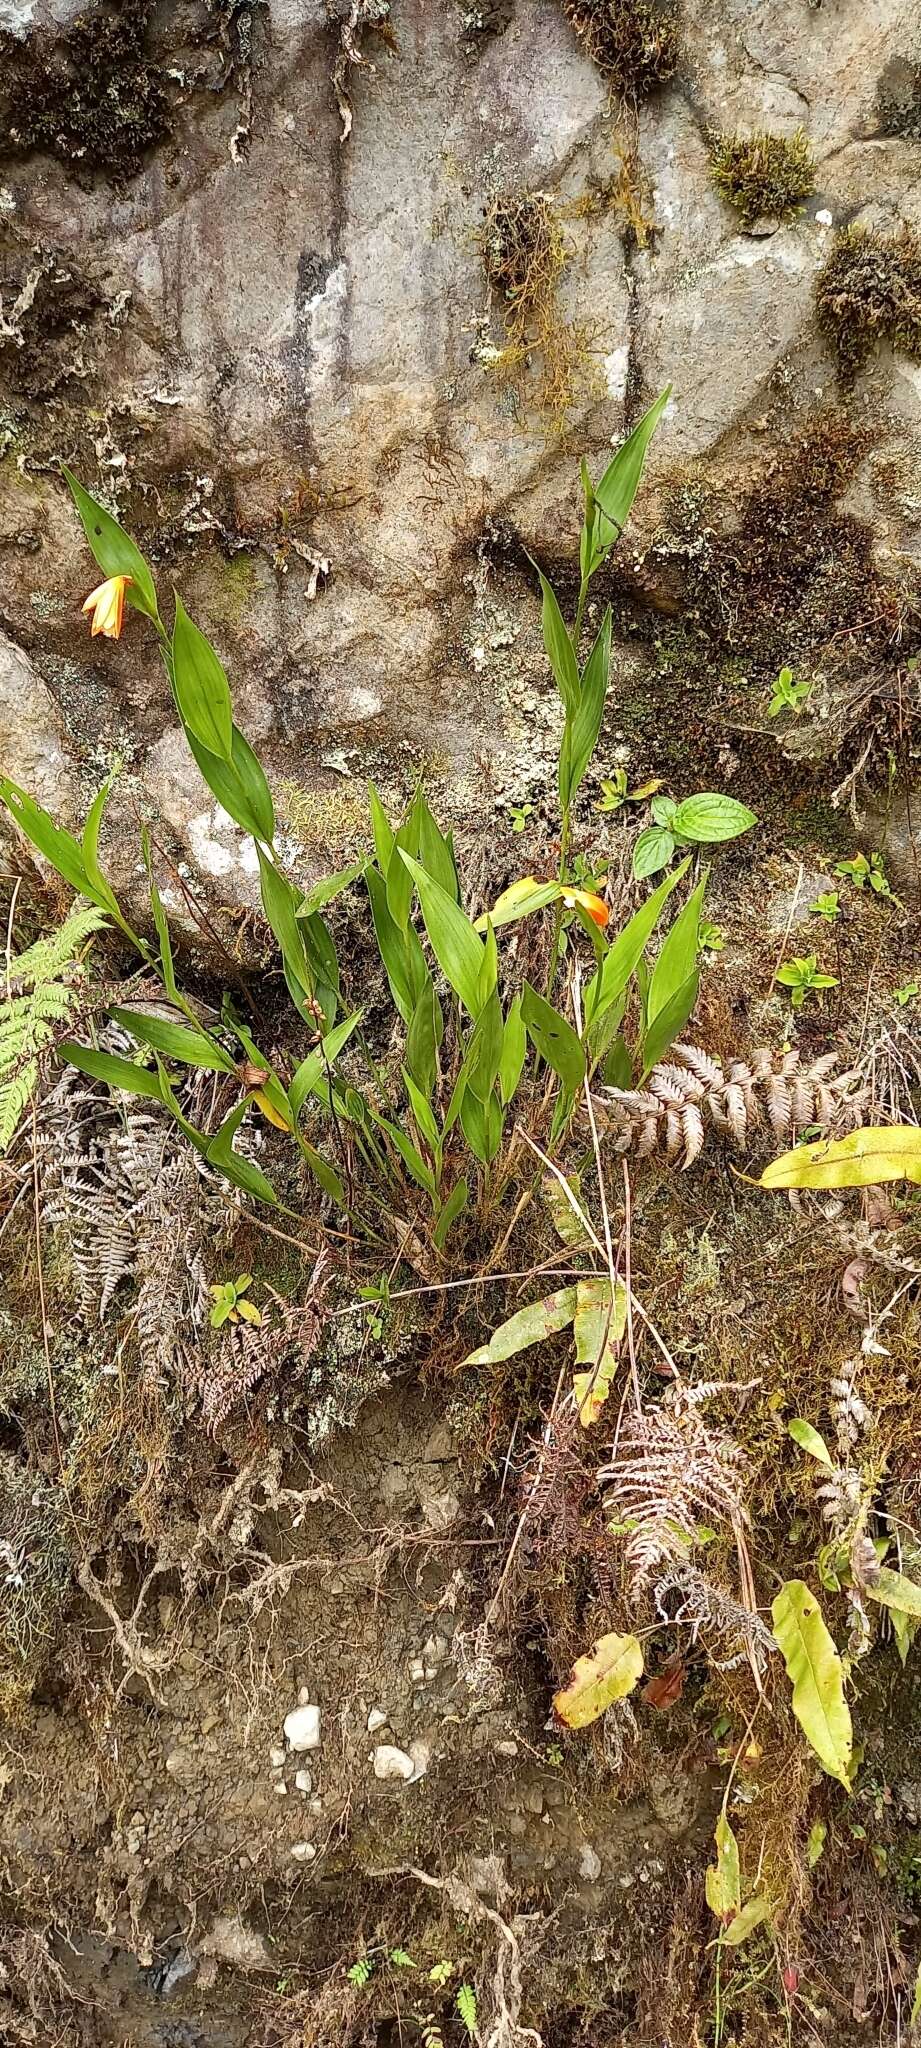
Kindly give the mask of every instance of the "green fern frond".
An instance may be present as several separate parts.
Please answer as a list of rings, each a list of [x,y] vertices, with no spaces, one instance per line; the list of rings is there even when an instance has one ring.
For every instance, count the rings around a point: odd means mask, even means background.
[[[457,2013],[470,2039],[475,2038],[477,2023],[477,2002],[475,1990],[472,1985],[465,1983],[458,1990],[456,2000]]]
[[[37,1083],[40,1055],[53,1040],[55,1027],[67,1022],[74,1004],[76,982],[83,968],[79,955],[89,939],[105,922],[104,913],[95,907],[73,912],[55,932],[45,936],[7,964],[5,993],[0,1001],[0,1156],[8,1148]]]

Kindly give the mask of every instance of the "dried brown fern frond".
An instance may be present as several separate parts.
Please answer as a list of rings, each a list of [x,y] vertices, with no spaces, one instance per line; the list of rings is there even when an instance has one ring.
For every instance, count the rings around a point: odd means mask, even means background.
[[[712,1666],[724,1670],[754,1659],[762,1669],[775,1647],[770,1630],[757,1612],[746,1606],[724,1587],[717,1585],[692,1563],[685,1561],[667,1569],[653,1587],[653,1597],[658,1615],[672,1627],[690,1627],[692,1643],[704,1639]]]
[[[626,1533],[624,1556],[634,1590],[642,1591],[660,1569],[684,1562],[697,1539],[699,1523],[730,1527],[738,1537],[748,1520],[742,1501],[744,1458],[739,1446],[727,1435],[708,1426],[700,1411],[703,1398],[717,1390],[709,1386],[702,1390],[670,1388],[660,1404],[624,1418],[610,1463],[598,1471],[610,1524]]]
[[[726,1070],[722,1062],[695,1045],[675,1044],[668,1059],[655,1065],[642,1089],[606,1089],[597,1103],[619,1152],[634,1151],[639,1158],[664,1151],[666,1161],[688,1167],[699,1157],[711,1128],[741,1149],[762,1129],[778,1145],[789,1144],[807,1127],[819,1125],[839,1133],[860,1123],[869,1095],[867,1080],[856,1072],[834,1073],[839,1054],[830,1052],[805,1066],[796,1047],[781,1054],[759,1047],[748,1062],[736,1059]]]
[[[325,1296],[330,1282],[328,1259],[321,1252],[310,1279],[306,1299],[296,1307],[267,1310],[259,1327],[243,1323],[224,1327],[216,1353],[202,1350],[186,1354],[187,1381],[200,1394],[204,1419],[210,1432],[216,1435],[232,1412],[262,1380],[288,1367],[298,1377],[313,1363],[326,1322]]]

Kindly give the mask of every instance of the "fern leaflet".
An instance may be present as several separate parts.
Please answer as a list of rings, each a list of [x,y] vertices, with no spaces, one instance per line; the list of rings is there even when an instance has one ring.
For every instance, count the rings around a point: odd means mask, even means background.
[[[56,931],[42,938],[8,964],[5,993],[0,1001],[0,1155],[7,1150],[37,1085],[40,1056],[54,1037],[55,1027],[66,1022],[74,1004],[75,986],[83,967],[78,955],[86,942],[106,921],[102,912],[94,907],[72,913]]]

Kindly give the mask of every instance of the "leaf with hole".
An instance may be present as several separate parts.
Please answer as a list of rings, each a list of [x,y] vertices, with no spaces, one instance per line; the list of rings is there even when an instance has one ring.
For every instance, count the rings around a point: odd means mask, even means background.
[[[573,1285],[522,1308],[495,1330],[487,1344],[470,1353],[463,1361],[464,1365],[489,1365],[501,1363],[533,1345],[544,1341],[572,1323],[576,1312],[577,1301],[576,1289]]]

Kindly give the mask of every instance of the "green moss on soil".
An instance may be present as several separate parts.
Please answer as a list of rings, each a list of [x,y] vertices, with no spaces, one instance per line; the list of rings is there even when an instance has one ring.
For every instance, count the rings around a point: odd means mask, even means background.
[[[803,202],[815,188],[814,163],[810,143],[801,129],[789,138],[761,131],[748,136],[721,134],[714,139],[711,152],[712,175],[721,195],[737,210],[744,228],[751,228],[763,217],[789,223],[801,212]]]

